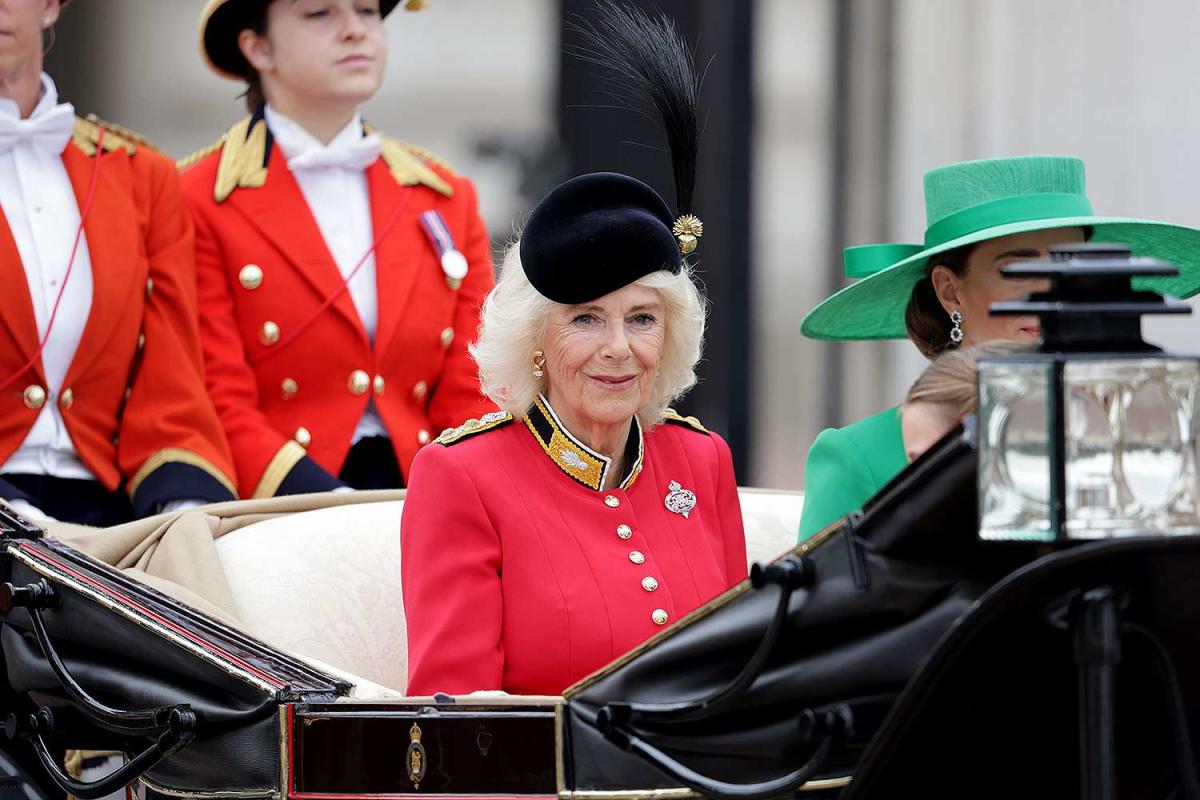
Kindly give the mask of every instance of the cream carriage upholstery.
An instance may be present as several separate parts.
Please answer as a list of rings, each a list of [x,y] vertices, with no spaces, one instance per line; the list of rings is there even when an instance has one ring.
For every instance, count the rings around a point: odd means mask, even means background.
[[[315,509],[257,522],[217,538],[216,549],[232,592],[243,629],[272,645],[402,693],[407,683],[406,630],[401,591],[399,534],[402,500]],[[747,535],[747,563],[773,559],[795,544],[803,498],[802,493],[742,488],[740,496]]]

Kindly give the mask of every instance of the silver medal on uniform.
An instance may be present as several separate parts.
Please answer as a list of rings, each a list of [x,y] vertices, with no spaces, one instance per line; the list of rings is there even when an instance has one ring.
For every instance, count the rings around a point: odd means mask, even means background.
[[[450,249],[441,254],[440,261],[446,277],[451,280],[461,281],[468,274],[468,263],[466,258],[458,249]]]
[[[448,286],[452,290],[458,290],[469,271],[469,263],[457,246],[444,219],[435,208],[422,213],[420,217],[421,225],[431,246],[437,255]]]
[[[686,518],[697,503],[696,495],[691,491],[683,488],[679,482],[673,480],[669,485],[669,492],[666,496],[664,502],[666,508],[673,513],[679,514]]]

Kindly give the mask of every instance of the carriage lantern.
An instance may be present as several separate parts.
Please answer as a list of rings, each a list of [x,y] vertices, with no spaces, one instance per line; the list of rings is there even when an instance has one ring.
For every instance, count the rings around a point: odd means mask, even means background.
[[[1197,473],[1200,389],[1200,359],[1167,354],[1141,339],[1141,315],[1191,313],[1187,304],[1132,287],[1134,277],[1167,277],[1179,274],[1174,264],[1135,256],[1124,245],[1086,244],[1052,247],[1049,260],[1005,266],[1005,278],[1049,278],[1050,288],[1024,300],[992,304],[991,314],[1039,316],[1043,339],[1037,350],[981,356],[979,367],[979,534],[982,539],[1056,542],[1136,535],[1200,534],[1200,483]]]

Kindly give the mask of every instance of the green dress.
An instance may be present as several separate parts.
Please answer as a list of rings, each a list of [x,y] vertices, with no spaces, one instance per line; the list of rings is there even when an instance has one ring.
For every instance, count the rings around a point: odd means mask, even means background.
[[[860,508],[889,481],[907,466],[907,457],[902,437],[899,408],[895,407],[839,429],[826,429],[818,435],[808,454],[806,470],[806,489],[798,538],[803,540],[847,514]]]

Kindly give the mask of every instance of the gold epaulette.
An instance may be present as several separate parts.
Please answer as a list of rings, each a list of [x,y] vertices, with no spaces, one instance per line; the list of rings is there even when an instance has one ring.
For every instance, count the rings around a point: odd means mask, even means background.
[[[486,414],[478,419],[471,419],[458,427],[445,429],[433,442],[448,446],[484,432],[496,429],[512,422],[514,418],[510,413],[497,411]]]
[[[690,428],[698,432],[707,434],[709,432],[695,416],[683,416],[679,414],[673,409],[668,408],[664,415],[664,422],[679,425]]]
[[[72,137],[74,144],[90,157],[95,155],[97,146],[100,140],[100,131],[104,129],[104,152],[112,152],[118,149],[123,149],[131,156],[135,154],[139,146],[153,150],[157,149],[146,138],[127,129],[100,119],[92,113],[85,118],[76,117]]]
[[[267,176],[267,124],[261,117],[251,127],[252,117],[248,116],[230,128],[221,143],[221,156],[214,184],[214,199],[218,204],[226,200],[236,188],[259,188],[266,184]]]
[[[407,143],[403,143],[408,147],[410,151],[422,159],[449,172],[457,174],[457,171],[452,164],[423,147]]]
[[[382,142],[381,155],[397,183],[404,186],[424,185],[447,197],[453,197],[453,187],[428,165],[430,163],[450,169],[426,151],[389,136],[368,125],[365,126],[366,133],[378,135]]]
[[[184,171],[198,163],[222,148],[226,140],[226,136],[222,136],[218,141],[203,148],[176,162],[177,169],[181,172]]]

